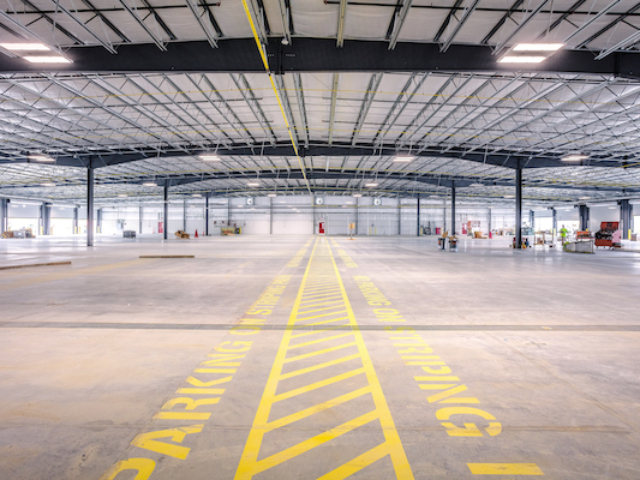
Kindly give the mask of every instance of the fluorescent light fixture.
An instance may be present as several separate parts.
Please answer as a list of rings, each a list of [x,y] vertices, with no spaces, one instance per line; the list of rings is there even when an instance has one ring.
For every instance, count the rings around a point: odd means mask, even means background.
[[[570,162],[575,161],[582,161],[588,159],[589,157],[588,155],[578,154],[570,154],[563,156],[560,161]]]
[[[31,63],[72,63],[71,60],[61,56],[25,56],[21,57]]]
[[[56,185],[55,183],[51,182],[44,182],[40,184],[40,185],[44,187],[55,187]]]
[[[579,197],[579,200],[587,200],[591,198],[592,197],[586,196],[582,196],[584,197]]]
[[[192,196],[192,197],[197,198],[201,198],[202,196],[201,194],[195,193]]]
[[[116,195],[119,197],[117,198],[126,198],[129,196],[126,194],[121,193],[121,194]]]
[[[199,158],[204,161],[220,161],[221,159],[218,155],[210,154],[201,154],[203,155],[199,155]]]
[[[362,194],[360,193],[354,193],[353,196],[355,198],[361,198],[362,196]]]
[[[246,186],[253,187],[258,187],[261,185],[257,182],[250,182],[246,184],[248,185]]]
[[[150,181],[147,181],[142,183],[143,186],[152,187],[156,187],[158,183]]]
[[[399,155],[394,158],[394,162],[403,163],[407,163],[412,161],[416,158],[413,156],[403,155]]]
[[[50,163],[55,162],[54,158],[42,155],[30,155],[28,158],[31,160],[39,162],[43,162]]]
[[[275,193],[269,193],[267,196],[270,198],[276,198],[277,196],[277,194]]]
[[[521,43],[516,45],[513,49],[513,51],[541,52],[545,51],[548,52],[554,52],[562,48],[565,45],[562,43]]]
[[[515,198],[515,195],[504,195],[503,198]]]
[[[506,55],[499,60],[498,63],[527,63],[531,64],[540,63],[548,57],[540,56],[535,56],[515,55],[517,56],[510,55]]]
[[[473,187],[482,187],[485,185],[481,183],[473,183],[468,186]]]
[[[376,187],[380,184],[376,182],[368,182],[370,183],[365,183],[365,187],[370,187],[368,188],[375,187]]]
[[[10,51],[50,51],[50,48],[43,44],[39,43],[1,43],[0,47]]]

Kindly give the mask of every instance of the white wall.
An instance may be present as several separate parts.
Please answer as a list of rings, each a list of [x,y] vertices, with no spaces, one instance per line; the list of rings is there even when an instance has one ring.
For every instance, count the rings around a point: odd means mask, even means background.
[[[602,207],[594,207],[589,207],[589,219],[588,226],[589,230],[595,232],[599,231],[601,222],[620,222],[620,206]]]
[[[317,223],[314,223],[314,212],[311,196],[297,196],[295,197],[277,197],[272,199],[273,203],[272,208],[273,216],[272,220],[273,224],[273,234],[311,234],[317,232]]]

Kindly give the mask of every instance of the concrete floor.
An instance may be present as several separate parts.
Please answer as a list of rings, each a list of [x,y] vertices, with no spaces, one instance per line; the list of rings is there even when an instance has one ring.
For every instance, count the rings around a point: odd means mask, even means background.
[[[0,240],[0,265],[72,260],[72,265],[0,271],[0,479],[255,479],[521,478],[539,475],[555,479],[638,479],[640,468],[640,314],[640,253],[599,251],[594,256],[535,249],[513,252],[506,239],[463,241],[457,254],[438,251],[433,238],[326,238],[286,236],[240,236],[162,242],[144,237],[132,242],[102,236],[91,250],[78,239]],[[194,259],[139,259],[148,254],[194,254]]]

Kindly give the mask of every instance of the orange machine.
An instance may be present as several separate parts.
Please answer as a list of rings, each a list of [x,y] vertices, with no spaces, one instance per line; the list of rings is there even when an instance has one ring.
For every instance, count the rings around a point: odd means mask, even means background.
[[[612,248],[621,246],[621,232],[619,229],[619,222],[602,222],[600,229],[595,236],[595,243],[596,247],[602,246],[603,247],[608,247]]]

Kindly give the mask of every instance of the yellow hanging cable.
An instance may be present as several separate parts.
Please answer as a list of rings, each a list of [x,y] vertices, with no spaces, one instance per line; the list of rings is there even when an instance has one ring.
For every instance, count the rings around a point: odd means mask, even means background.
[[[298,149],[296,141],[294,137],[292,129],[290,125],[271,72],[269,66],[267,57],[257,31],[250,11],[246,0],[242,0],[245,12],[251,27],[252,32],[267,74],[271,83],[272,88],[277,100],[278,104],[286,125],[292,144],[295,155],[298,160],[299,165],[309,193],[312,193]]]

